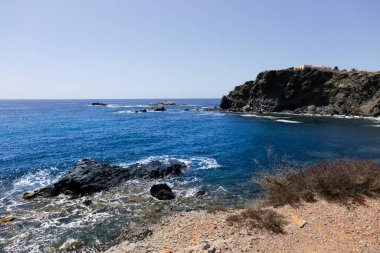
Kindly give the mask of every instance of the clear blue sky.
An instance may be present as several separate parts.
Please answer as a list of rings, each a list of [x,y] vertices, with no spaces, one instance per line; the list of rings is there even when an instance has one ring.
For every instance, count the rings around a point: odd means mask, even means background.
[[[38,1],[0,0],[0,98],[204,98],[219,97],[231,90],[234,86],[255,78],[260,71],[304,64],[335,66],[348,69],[380,70],[380,0],[279,0],[275,1],[233,0],[130,0],[116,1],[76,0]]]

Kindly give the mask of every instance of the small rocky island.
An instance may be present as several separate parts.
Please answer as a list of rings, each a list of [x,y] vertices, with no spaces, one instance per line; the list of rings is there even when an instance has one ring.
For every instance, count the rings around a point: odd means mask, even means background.
[[[302,65],[302,66],[279,70],[272,70],[259,73],[255,81],[248,81],[237,87],[226,96],[222,98],[220,105],[221,110],[232,112],[251,112],[255,113],[268,112],[284,112],[331,115],[347,115],[370,116],[380,116],[380,72],[376,72],[358,71],[354,69],[350,71],[340,71],[336,66],[334,69],[326,67],[317,67],[309,65]]]
[[[98,102],[94,102],[90,105],[95,106],[106,106],[109,104]]]
[[[176,105],[176,103],[171,101],[164,101],[157,103],[152,103],[148,105],[151,106],[162,106],[160,107],[165,106],[172,106]]]

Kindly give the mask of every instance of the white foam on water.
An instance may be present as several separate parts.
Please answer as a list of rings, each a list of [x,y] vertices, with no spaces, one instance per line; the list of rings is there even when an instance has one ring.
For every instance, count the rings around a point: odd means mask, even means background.
[[[295,124],[299,124],[303,122],[298,121],[288,120],[282,119],[278,119],[274,121],[276,121],[277,122],[286,123]]]
[[[185,185],[201,181],[198,177],[193,177],[193,178],[181,181],[178,181],[177,184],[180,185]]]
[[[117,111],[113,113],[120,114],[125,114],[136,113],[140,113],[133,110],[123,110],[121,111]]]
[[[44,187],[57,181],[62,173],[60,173],[57,175],[53,175],[51,172],[59,170],[55,167],[51,167],[50,169],[42,169],[35,172],[29,172],[25,175],[19,178],[14,181],[12,187],[5,195],[1,200],[0,205],[2,204],[4,199],[11,198],[11,203],[13,204],[8,204],[7,209],[11,209],[16,206],[22,204],[12,197],[12,196],[16,194],[18,195],[24,192],[32,190],[39,188]]]
[[[343,115],[321,114],[303,113],[282,112],[270,112],[273,114],[283,115],[300,116],[319,117],[335,118],[350,119],[364,119],[369,120],[380,121],[380,117],[371,116],[367,116],[349,115]]]
[[[176,156],[164,155],[162,156],[153,156],[142,159],[135,162],[129,163],[123,163],[119,164],[119,166],[126,167],[136,163],[145,164],[157,160],[165,164],[170,164],[177,161],[178,162],[183,162],[186,166],[197,170],[218,168],[222,166],[213,158],[196,156],[188,158],[184,156]]]
[[[144,104],[133,105],[129,105],[113,104],[110,104],[106,105],[106,107],[113,108],[128,108],[143,107],[152,107],[152,106]]]
[[[239,116],[244,117],[250,117],[261,118],[274,119],[278,119],[279,117],[272,116],[266,115],[249,114],[248,114],[242,114]]]
[[[183,195],[185,198],[194,197],[195,195],[200,189],[196,187],[192,188],[190,188],[184,191],[184,195]]]

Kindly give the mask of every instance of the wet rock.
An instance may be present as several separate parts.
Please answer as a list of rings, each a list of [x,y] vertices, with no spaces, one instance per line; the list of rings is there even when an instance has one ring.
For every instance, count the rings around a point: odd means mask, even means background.
[[[170,200],[175,198],[175,196],[170,187],[165,183],[163,184],[156,184],[151,187],[150,192],[152,196],[160,200]]]
[[[7,223],[15,220],[16,218],[12,216],[7,216],[0,219],[0,224],[3,223]]]
[[[22,198],[26,200],[28,200],[34,198],[35,192],[31,191],[30,191],[23,193]]]
[[[200,190],[195,193],[195,197],[199,197],[203,196],[206,192],[204,190]]]
[[[32,192],[24,193],[23,198],[27,200],[37,197],[51,197],[63,194],[76,197],[90,194],[116,186],[128,180],[135,179],[153,179],[180,175],[182,170],[186,168],[186,164],[182,162],[177,162],[175,161],[168,164],[157,161],[152,161],[148,163],[137,163],[124,167],[104,163],[100,163],[91,159],[82,159],[76,163],[74,167],[69,170],[68,173],[63,176],[55,183],[43,188],[38,189]]]
[[[146,113],[147,111],[147,109],[142,109],[140,110],[136,110],[133,112],[138,113]]]
[[[152,235],[153,231],[145,227],[134,227],[132,228],[127,230],[122,233],[117,240],[118,240],[119,243],[126,241],[130,242],[131,243],[135,243],[139,241],[143,240],[147,237],[151,235]]]
[[[157,108],[153,108],[152,111],[166,111],[165,107],[159,107]]]
[[[83,203],[84,205],[88,206],[92,204],[93,203],[92,200],[86,199],[88,200],[84,200]]]

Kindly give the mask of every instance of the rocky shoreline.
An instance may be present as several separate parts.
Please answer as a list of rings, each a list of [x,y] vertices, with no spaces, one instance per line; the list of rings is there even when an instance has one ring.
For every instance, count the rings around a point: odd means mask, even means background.
[[[255,81],[247,81],[242,85],[238,86],[226,96],[223,96],[220,105],[221,110],[229,112],[253,112],[257,113],[270,112],[291,112],[297,114],[306,113],[306,114],[371,116],[375,117],[380,115],[380,72],[352,71],[342,71],[317,67],[309,67],[311,68],[299,69],[292,68],[281,70],[276,70],[266,71],[259,73]]]
[[[275,233],[260,229],[235,226],[228,224],[227,218],[244,210],[238,209],[223,209],[212,212],[203,210],[175,213],[165,217],[159,222],[150,226],[139,240],[133,240],[137,237],[128,237],[119,244],[106,251],[108,253],[116,253],[127,252],[144,253],[148,252],[175,253],[179,252],[190,253],[202,252],[206,253],[237,252],[364,252],[373,253],[377,252],[380,245],[380,219],[379,215],[380,209],[380,199],[366,199],[365,205],[346,205],[320,200],[314,203],[305,203],[297,208],[288,205],[278,208],[266,208],[274,211],[283,216],[286,221],[283,233]]]

